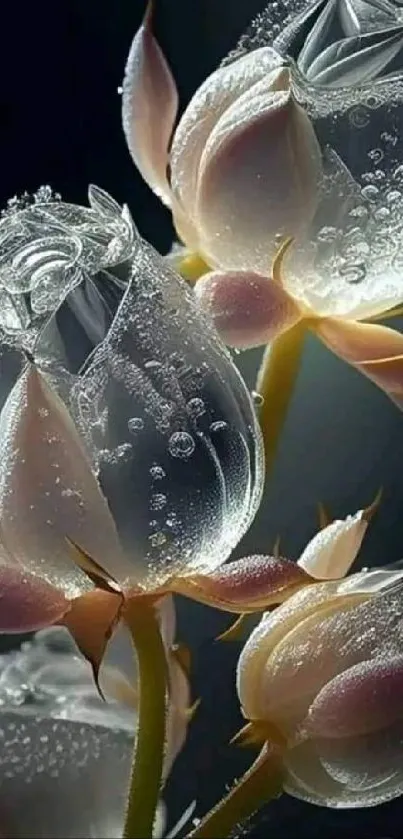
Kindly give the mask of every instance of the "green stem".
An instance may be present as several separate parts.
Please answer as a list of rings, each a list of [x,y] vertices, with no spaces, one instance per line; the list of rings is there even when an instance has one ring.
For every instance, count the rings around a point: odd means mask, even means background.
[[[273,466],[282,430],[284,425],[299,369],[307,326],[302,319],[288,330],[281,334],[266,348],[258,375],[256,389],[264,400],[259,410],[259,420],[263,436],[266,460],[266,472],[270,472]]]
[[[127,810],[124,831],[124,839],[149,839],[152,835],[153,826],[160,793],[165,743],[167,671],[166,657],[156,613],[152,604],[141,604],[137,602],[132,605],[124,617],[131,634],[136,653],[138,664],[139,696],[139,711]]]
[[[281,794],[283,789],[283,771],[280,762],[264,749],[254,763],[241,779],[233,788],[204,818],[192,832],[188,835],[188,839],[221,839],[230,835],[234,828],[249,818],[264,805]]]

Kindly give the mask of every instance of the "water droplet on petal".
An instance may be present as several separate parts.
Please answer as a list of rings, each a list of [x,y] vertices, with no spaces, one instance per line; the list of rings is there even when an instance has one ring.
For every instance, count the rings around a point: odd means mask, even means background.
[[[151,534],[149,538],[152,547],[156,548],[160,547],[165,544],[166,540],[166,536],[160,531],[157,532],[152,534]]]
[[[251,395],[252,395],[253,402],[256,407],[261,407],[264,403],[264,398],[260,393],[256,391],[252,391]]]
[[[153,510],[161,510],[165,506],[167,502],[167,498],[165,494],[161,493],[155,493],[150,500],[150,508]]]
[[[162,467],[157,465],[153,465],[150,469],[150,473],[151,477],[155,480],[161,480],[167,475]]]
[[[192,436],[187,432],[180,431],[172,433],[168,443],[168,448],[170,453],[173,457],[186,459],[191,456],[195,448],[195,442]]]
[[[140,417],[133,417],[128,420],[127,426],[128,424],[128,428],[131,433],[136,433],[144,428],[144,420]]]
[[[222,431],[226,429],[228,427],[226,422],[222,421],[214,421],[210,426],[210,431],[214,433],[215,432]]]
[[[187,408],[190,415],[194,417],[201,416],[206,410],[204,402],[201,398],[196,397],[189,400],[187,404]]]

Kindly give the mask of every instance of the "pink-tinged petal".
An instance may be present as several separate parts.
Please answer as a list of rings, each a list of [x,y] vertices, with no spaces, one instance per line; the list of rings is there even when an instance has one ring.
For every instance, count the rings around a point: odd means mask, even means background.
[[[318,187],[322,171],[320,148],[312,125],[306,113],[295,101],[283,78],[284,71],[273,73],[266,86],[261,83],[234,103],[225,113],[211,134],[200,163],[195,220],[199,232],[202,250],[211,266],[227,269],[246,269],[266,273],[278,247],[278,239],[298,236],[309,225],[316,209],[318,197]]]
[[[315,323],[314,328],[315,332],[334,353],[354,366],[381,388],[399,407],[403,409],[403,335],[385,326],[326,318]]]
[[[26,569],[38,574],[72,597],[91,587],[89,581],[76,564],[66,537],[70,538],[98,561],[110,574],[127,573],[111,514],[92,471],[84,448],[71,418],[62,402],[33,364],[29,363],[11,391],[0,415],[0,514],[3,540],[7,549]]]
[[[9,633],[24,633],[38,630],[48,626],[60,620],[70,610],[70,603],[61,591],[39,577],[32,574],[19,567],[4,565],[0,565],[0,632]]]
[[[123,128],[130,153],[143,178],[159,197],[169,206],[171,200],[171,193],[167,178],[168,150],[178,106],[178,96],[174,79],[162,52],[152,33],[151,26],[151,4],[142,25],[133,40],[127,62],[122,88],[122,114]]]
[[[281,603],[299,589],[312,583],[312,578],[295,563],[284,559],[278,559],[268,556],[255,555],[230,562],[207,575],[197,575],[175,579],[171,585],[173,591],[198,601],[225,611],[237,613],[260,611],[274,604]]]
[[[196,284],[195,293],[198,300],[211,317],[220,336],[227,345],[240,348],[248,348],[271,342],[276,336],[296,323],[301,317],[298,307],[281,286],[266,275],[250,272],[234,271],[225,273],[213,272],[203,276]]]
[[[321,580],[329,580],[341,578],[347,573],[354,561],[360,548],[368,523],[363,510],[359,510],[354,516],[348,516],[345,520],[335,520],[316,534],[306,547],[297,564],[315,578]]]
[[[235,62],[217,70],[202,84],[193,97],[180,120],[173,139],[171,154],[171,182],[173,191],[189,215],[193,216],[199,164],[203,150],[209,135],[218,120],[225,111],[235,100],[259,81],[265,78],[270,71],[281,63],[281,59],[275,51],[267,46],[254,51]]]
[[[322,688],[311,705],[304,726],[311,737],[337,738],[354,737],[370,733],[391,726],[397,720],[403,720],[402,698],[403,694],[403,657],[388,658],[363,661],[336,676]]]

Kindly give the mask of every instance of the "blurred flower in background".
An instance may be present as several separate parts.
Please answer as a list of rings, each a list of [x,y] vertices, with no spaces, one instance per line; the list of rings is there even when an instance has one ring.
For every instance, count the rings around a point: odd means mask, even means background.
[[[55,628],[38,633],[32,642],[24,643],[21,650],[0,656],[0,703],[1,753],[0,831],[2,836],[18,839],[41,836],[45,839],[68,837],[74,839],[84,836],[95,838],[122,836],[132,751],[135,709],[121,702],[103,701],[96,690],[90,667],[79,654],[66,629]],[[118,670],[105,668],[103,678],[106,689],[120,687],[123,695],[124,676]],[[162,836],[165,820],[164,809],[161,803],[155,826],[155,836]]]

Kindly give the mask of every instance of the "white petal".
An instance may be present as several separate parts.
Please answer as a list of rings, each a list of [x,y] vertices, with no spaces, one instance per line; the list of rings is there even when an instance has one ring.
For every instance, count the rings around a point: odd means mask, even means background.
[[[28,364],[9,395],[0,416],[0,513],[4,541],[7,548],[26,569],[43,577],[72,596],[88,588],[87,580],[77,569],[71,559],[66,537],[76,542],[113,574],[119,570],[120,549],[112,518],[92,471],[79,436],[63,403],[49,387],[34,365]]]
[[[147,11],[144,23],[134,37],[127,62],[123,84],[122,103],[122,114],[123,126],[129,150],[136,166],[148,184],[166,204],[170,204],[170,190],[167,178],[168,149],[178,107],[178,96],[174,80],[163,54],[151,31],[151,12]]]
[[[320,580],[329,580],[341,578],[348,572],[356,557],[359,550],[369,522],[363,516],[363,511],[359,510],[354,516],[349,516],[343,520],[336,520],[316,534],[306,547],[297,564],[314,577]]]
[[[228,107],[240,96],[257,82],[265,77],[274,67],[279,65],[282,60],[275,51],[268,47],[264,47],[255,51],[235,62],[219,69],[209,76],[194,95],[179,123],[173,139],[171,154],[171,180],[172,188],[189,215],[193,216],[198,170],[201,156],[208,137],[218,120]]]
[[[267,273],[281,239],[300,234],[309,226],[316,209],[321,169],[321,152],[313,127],[305,111],[297,104],[288,88],[287,73],[283,70],[272,72],[266,82],[258,83],[253,89],[242,96],[224,113],[211,134],[201,159],[197,193],[196,222],[201,238],[202,250],[211,266],[229,269],[244,269]]]

